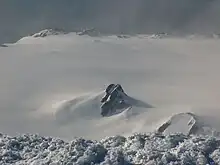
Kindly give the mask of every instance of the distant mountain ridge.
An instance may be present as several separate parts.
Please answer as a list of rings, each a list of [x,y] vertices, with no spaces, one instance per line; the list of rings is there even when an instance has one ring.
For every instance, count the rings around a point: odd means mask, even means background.
[[[189,33],[211,33],[218,34],[220,27],[219,14],[220,16],[220,2],[217,0],[187,0],[183,1],[179,0],[138,0],[134,1],[130,0],[111,0],[105,1],[97,0],[93,1],[85,0],[76,0],[72,1],[68,0],[61,1],[55,0],[30,2],[26,0],[20,0],[19,2],[11,1],[0,1],[0,21],[1,25],[0,30],[0,43],[14,42],[20,38],[26,36],[31,33],[50,27],[54,28],[56,27],[64,29],[67,31],[89,27],[95,27],[100,30],[101,33],[110,34],[150,34],[160,32],[170,33],[173,32],[182,34]]]

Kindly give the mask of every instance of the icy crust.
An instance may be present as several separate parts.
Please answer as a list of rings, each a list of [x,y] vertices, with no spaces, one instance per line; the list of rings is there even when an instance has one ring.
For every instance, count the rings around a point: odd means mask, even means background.
[[[23,165],[27,164],[38,165],[47,164],[56,165],[60,164],[77,165],[97,164],[106,165],[112,164],[115,165],[130,165],[145,164],[149,165],[158,164],[162,165],[169,164],[180,164],[188,165],[212,163],[220,164],[220,141],[214,137],[208,136],[186,136],[182,134],[177,134],[164,136],[158,133],[153,133],[151,134],[135,134],[126,138],[121,136],[116,136],[105,138],[100,141],[88,140],[81,138],[76,138],[70,142],[66,142],[61,139],[36,135],[27,134],[14,137],[10,137],[6,135],[1,135],[0,142],[0,164],[10,164]]]

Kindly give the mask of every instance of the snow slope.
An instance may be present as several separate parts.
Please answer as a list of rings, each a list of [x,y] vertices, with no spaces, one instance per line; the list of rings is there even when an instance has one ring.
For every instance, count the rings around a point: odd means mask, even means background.
[[[184,112],[192,112],[199,116],[209,127],[219,131],[219,100],[220,94],[217,89],[219,85],[220,79],[218,72],[219,64],[220,41],[218,39],[180,38],[175,38],[167,37],[163,39],[154,39],[143,36],[130,37],[129,39],[118,38],[117,36],[93,37],[76,35],[75,32],[63,35],[52,35],[45,37],[38,37],[36,38],[31,36],[23,38],[16,43],[0,48],[0,108],[1,112],[0,119],[0,130],[5,133],[12,135],[19,133],[37,133],[47,136],[54,136],[70,140],[75,136],[94,139],[101,139],[107,136],[120,135],[126,136],[138,132],[151,132],[156,130],[173,115]],[[153,106],[153,108],[146,108],[136,107],[120,114],[105,118],[101,117],[99,108],[100,104],[100,99],[103,95],[104,89],[111,83],[117,83],[121,84],[129,96]]]

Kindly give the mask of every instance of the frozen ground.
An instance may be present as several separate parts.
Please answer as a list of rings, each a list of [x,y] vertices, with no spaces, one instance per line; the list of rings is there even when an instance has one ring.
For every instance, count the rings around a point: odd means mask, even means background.
[[[203,165],[217,163],[215,164],[220,164],[220,144],[218,139],[206,136],[195,136],[187,137],[181,134],[164,136],[160,134],[135,134],[126,138],[122,136],[114,136],[103,139],[100,141],[89,140],[81,138],[77,138],[69,142],[64,141],[58,138],[44,137],[37,135],[26,134],[15,137],[10,137],[2,134],[0,140],[0,163],[3,164],[30,165],[28,164],[37,165],[49,164],[52,165],[57,165],[61,164],[76,165],[99,164],[104,165],[144,165],[142,164],[150,165],[159,164],[163,165],[167,164],[186,165]]]
[[[208,130],[205,134],[218,136],[220,125],[219,102],[220,94],[218,90],[220,82],[219,69],[220,40],[216,38],[176,38],[168,37],[160,39],[143,36],[136,36],[128,38],[119,38],[115,36],[96,37],[82,36],[71,33],[69,34],[52,35],[45,37],[26,37],[13,44],[4,44],[9,47],[0,47],[0,129],[2,133],[17,136],[21,133],[39,134],[43,136],[51,136],[64,139],[68,141],[76,137],[100,141],[79,142],[76,140],[73,147],[79,147],[80,153],[76,156],[68,150],[72,143],[64,143],[59,140],[48,145],[58,145],[58,149],[53,151],[45,150],[45,155],[38,155],[43,146],[41,144],[44,137],[34,136],[18,138],[19,144],[11,148],[16,151],[19,146],[35,147],[30,149],[34,154],[24,156],[25,149],[21,147],[17,151],[11,152],[10,142],[3,134],[1,146],[5,156],[1,156],[1,160],[10,162],[10,155],[15,153],[16,160],[36,161],[35,159],[44,159],[55,161],[55,158],[60,160],[81,162],[86,161],[107,162],[109,157],[115,154],[117,159],[122,159],[132,163],[141,163],[142,160],[149,161],[150,157],[148,148],[154,150],[157,157],[164,157],[159,161],[168,161],[172,158],[180,162],[186,160],[180,155],[193,154],[195,162],[198,155],[197,147],[217,144],[207,152],[219,164],[219,152],[217,140],[210,138],[203,140],[195,136],[191,137],[174,135],[175,139],[186,140],[180,144],[171,145],[170,153],[166,152],[168,148],[162,148],[171,143],[166,141],[172,138],[167,134],[180,132],[186,134],[189,130],[191,117],[184,115],[175,115],[180,113],[189,112],[196,114],[201,127],[205,126]],[[117,115],[105,118],[100,115],[100,99],[103,95],[105,87],[112,82],[121,84],[129,96],[153,106],[153,108],[134,108]],[[130,136],[139,139],[134,133],[151,132],[156,130],[167,121],[172,124],[163,132],[167,137],[156,136],[144,137],[144,147],[138,142],[140,150],[134,151],[132,140],[124,139]],[[106,142],[103,138],[117,135],[124,136],[118,147],[109,147],[107,143],[113,143],[110,138]],[[36,138],[31,146],[25,143],[25,138]],[[92,149],[100,150],[98,156],[90,156]],[[182,152],[185,147],[193,153]],[[194,138],[198,140],[191,145]],[[83,153],[84,157],[79,158]]]

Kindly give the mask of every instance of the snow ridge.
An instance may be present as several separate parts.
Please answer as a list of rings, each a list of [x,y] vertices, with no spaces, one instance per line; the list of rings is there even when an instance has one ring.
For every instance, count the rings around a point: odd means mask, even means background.
[[[210,34],[190,34],[180,35],[178,34],[161,32],[149,34],[109,34],[101,33],[98,29],[94,28],[88,28],[82,29],[78,31],[66,31],[62,29],[56,28],[46,29],[40,31],[21,38],[17,41],[15,42],[17,43],[23,40],[29,38],[27,39],[45,38],[51,36],[63,35],[68,34],[70,33],[75,34],[78,36],[99,37],[115,37],[119,39],[123,39],[123,40],[131,38],[137,38],[141,39],[154,40],[173,38],[183,38],[191,40],[196,39],[214,39],[219,40],[220,36],[220,34],[216,33]],[[0,47],[8,47],[8,45],[2,44]]]
[[[32,35],[32,37],[36,37],[34,38],[39,37],[44,37],[52,35],[56,35],[65,34],[67,33],[62,30],[58,29],[45,29],[41,31]]]
[[[165,136],[159,133],[145,134],[138,133],[128,137],[116,136],[108,137],[99,141],[89,140],[81,138],[76,138],[69,142],[63,140],[58,138],[46,137],[34,134],[26,134],[13,137],[1,134],[0,141],[0,164],[68,164],[83,165],[86,164],[99,164],[103,165],[112,164],[118,165],[156,164],[193,164],[220,163],[220,141],[214,137],[201,135],[199,136],[186,136],[182,134],[174,134]]]

